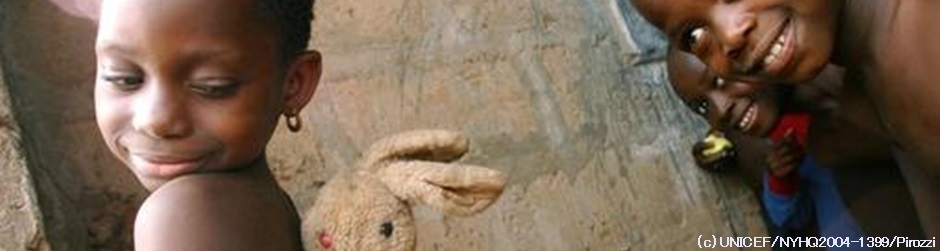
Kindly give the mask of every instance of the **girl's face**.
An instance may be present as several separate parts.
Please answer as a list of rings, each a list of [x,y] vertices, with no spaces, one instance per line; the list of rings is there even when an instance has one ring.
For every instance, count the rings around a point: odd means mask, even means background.
[[[725,81],[710,73],[702,63],[692,55],[681,51],[672,50],[669,52],[668,65],[670,81],[674,90],[687,105],[698,114],[706,118],[713,128],[718,128],[724,130],[736,130],[753,137],[765,137],[775,126],[781,111],[780,105],[784,95],[776,85],[756,85],[739,82]]]
[[[708,0],[633,0],[640,12],[652,23],[664,31],[673,45],[681,50],[695,55],[708,65],[710,69],[726,79],[736,79],[756,83],[778,82],[799,83],[811,80],[828,64],[834,42],[834,36],[837,26],[836,18],[844,0],[748,0],[730,1]]]
[[[151,190],[172,178],[191,173],[230,170],[248,165],[261,156],[285,107],[285,68],[279,62],[276,35],[251,7],[254,1],[236,0],[187,1],[183,0],[123,0],[104,2],[96,44],[97,76],[95,87],[96,118],[101,132],[110,150],[134,172],[142,183]]]

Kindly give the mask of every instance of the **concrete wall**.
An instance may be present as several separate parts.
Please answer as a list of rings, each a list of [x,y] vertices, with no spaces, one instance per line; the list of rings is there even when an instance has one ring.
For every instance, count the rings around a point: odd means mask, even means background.
[[[709,176],[693,166],[687,149],[705,126],[677,101],[665,84],[662,40],[632,12],[626,0],[552,0],[508,1],[404,0],[360,1],[319,0],[311,46],[324,54],[325,75],[313,102],[303,111],[304,131],[292,135],[281,125],[269,148],[270,161],[279,180],[303,210],[312,204],[322,183],[341,168],[348,168],[367,145],[385,135],[414,128],[446,128],[464,131],[470,136],[474,149],[463,161],[497,168],[509,174],[509,185],[501,200],[484,213],[470,218],[453,218],[418,206],[419,250],[692,250],[699,234],[723,236],[765,236],[755,198],[737,177]],[[94,60],[92,55],[93,23],[66,16],[45,1],[9,0],[0,3],[0,57],[22,135],[23,148],[37,193],[48,241],[54,250],[126,250],[134,211],[145,194],[130,174],[110,156],[95,130],[91,97]]]
[[[632,10],[626,1],[582,1],[560,0],[515,1],[487,0],[465,1],[450,0],[428,1],[396,0],[372,1],[321,1],[317,2],[311,47],[324,53],[325,74],[322,85],[303,117],[309,126],[298,136],[287,133],[278,134],[270,151],[285,184],[301,206],[311,205],[316,193],[308,193],[342,166],[352,163],[363,148],[383,135],[414,128],[451,128],[469,133],[475,150],[462,161],[496,167],[509,174],[509,186],[503,198],[483,214],[470,218],[454,218],[418,207],[419,250],[681,250],[693,248],[698,234],[764,236],[754,197],[733,178],[717,179],[695,169],[687,153],[692,142],[705,128],[674,96],[664,83],[663,42]]]
[[[7,86],[2,77],[0,79],[0,250],[49,250],[42,227],[42,215],[36,202],[37,196],[32,184],[32,179],[26,167],[26,160],[23,151],[20,131],[14,118],[11,108],[10,97]],[[0,77],[4,73],[1,66],[0,68]]]
[[[94,120],[92,88],[95,61],[93,55],[94,23],[65,15],[46,1],[24,0],[5,0],[0,5],[0,57],[13,108],[21,133],[22,147],[38,198],[42,214],[46,237],[54,250],[130,250],[129,242],[134,213],[145,194],[132,175],[111,156],[100,137]]]

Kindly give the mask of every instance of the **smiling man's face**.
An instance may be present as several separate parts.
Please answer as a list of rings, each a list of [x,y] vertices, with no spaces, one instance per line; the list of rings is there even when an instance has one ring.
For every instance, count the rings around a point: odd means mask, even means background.
[[[652,23],[666,33],[671,43],[679,49],[696,55],[713,71],[727,79],[744,80],[755,83],[802,83],[813,79],[828,64],[835,40],[836,21],[842,0],[750,0],[730,1],[708,0],[632,0],[639,11]]]
[[[96,116],[99,127],[110,150],[134,172],[145,186],[152,190],[172,178],[191,173],[221,171],[246,166],[261,157],[275,127],[284,105],[284,68],[279,61],[278,41],[269,22],[265,22],[254,9],[255,1],[249,0],[122,0],[104,2],[96,44],[97,78],[95,89]]]

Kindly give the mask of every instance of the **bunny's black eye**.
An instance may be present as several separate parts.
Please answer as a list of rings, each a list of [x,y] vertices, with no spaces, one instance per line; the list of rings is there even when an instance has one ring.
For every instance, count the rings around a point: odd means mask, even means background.
[[[386,238],[390,238],[394,231],[394,227],[392,223],[390,222],[385,222],[381,224],[379,233],[383,235]]]

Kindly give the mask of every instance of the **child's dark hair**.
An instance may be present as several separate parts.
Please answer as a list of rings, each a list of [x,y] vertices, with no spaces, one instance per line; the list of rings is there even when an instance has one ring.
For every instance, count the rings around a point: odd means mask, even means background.
[[[290,62],[293,58],[306,50],[308,42],[310,38],[310,25],[313,18],[312,8],[314,4],[315,0],[257,0],[259,5],[259,9],[264,18],[270,18],[279,29],[282,47],[281,51],[284,62]]]

